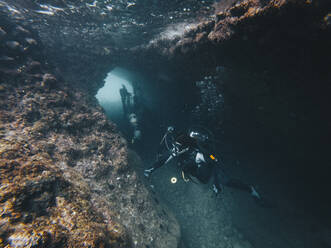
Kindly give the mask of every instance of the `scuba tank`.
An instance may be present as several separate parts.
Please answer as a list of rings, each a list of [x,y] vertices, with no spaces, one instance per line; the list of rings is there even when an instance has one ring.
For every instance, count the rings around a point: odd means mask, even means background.
[[[202,126],[192,126],[188,131],[189,136],[194,139],[196,140],[199,149],[212,160],[215,162],[218,162],[217,156],[215,155],[216,151],[215,140],[213,133],[208,129]]]

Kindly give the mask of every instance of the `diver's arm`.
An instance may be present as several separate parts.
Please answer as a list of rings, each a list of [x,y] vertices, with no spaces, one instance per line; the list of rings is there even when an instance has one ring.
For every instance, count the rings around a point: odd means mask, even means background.
[[[161,154],[161,158],[157,158],[159,159],[153,164],[153,166],[148,169],[144,170],[144,175],[148,177],[152,172],[166,164],[167,164],[175,158],[180,156],[185,153],[189,150],[189,148],[185,148],[177,152],[175,149],[173,151],[169,151],[162,155]]]
[[[188,146],[187,148],[184,149],[176,153],[176,156],[179,156],[183,154],[189,150]]]
[[[149,169],[144,170],[144,175],[147,177],[153,172],[157,169],[170,162],[175,156],[174,156],[168,152],[164,153],[166,154],[161,155],[161,156]]]

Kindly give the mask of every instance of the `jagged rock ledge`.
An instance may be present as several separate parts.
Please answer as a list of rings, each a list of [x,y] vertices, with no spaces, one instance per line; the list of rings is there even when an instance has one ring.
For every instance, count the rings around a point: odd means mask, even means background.
[[[329,75],[328,63],[331,53],[329,45],[331,38],[331,2],[323,0],[312,1],[294,0],[274,0],[270,1],[254,0],[245,0],[216,14],[215,20],[207,21],[199,24],[181,37],[176,37],[172,39],[160,39],[145,45],[133,48],[128,51],[129,61],[122,61],[125,67],[138,68],[152,75],[165,69],[180,78],[188,78],[192,81],[197,80],[206,75],[217,66],[224,66],[241,70],[268,73],[289,73],[304,78],[308,75]]]

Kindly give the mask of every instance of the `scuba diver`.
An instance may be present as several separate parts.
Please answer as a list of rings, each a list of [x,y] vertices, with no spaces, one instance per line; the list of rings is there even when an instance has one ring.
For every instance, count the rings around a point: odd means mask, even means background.
[[[217,195],[223,191],[223,185],[248,192],[257,202],[263,204],[262,198],[253,185],[246,184],[238,180],[228,178],[221,167],[221,163],[217,157],[208,150],[213,150],[210,146],[202,144],[207,144],[211,142],[208,133],[203,132],[201,128],[193,128],[188,131],[188,133],[177,133],[173,127],[169,126],[160,143],[160,147],[165,146],[163,152],[159,153],[156,161],[152,166],[144,171],[144,175],[147,177],[157,169],[175,159],[176,159],[181,170],[183,179],[186,182],[193,178],[192,176],[198,179],[202,184],[207,184],[212,177],[213,180],[212,189]]]
[[[137,97],[136,93],[133,97],[131,93],[130,94],[125,86],[126,85],[122,85],[122,88],[119,90],[123,107],[124,117],[127,121],[131,129],[133,134],[132,135],[131,143],[133,144],[138,141],[141,140],[141,130],[139,126],[139,119],[136,112],[138,111]]]
[[[122,84],[122,86],[119,91],[120,93],[122,104],[124,116],[127,116],[130,111],[131,113],[131,93],[129,93],[125,85]]]

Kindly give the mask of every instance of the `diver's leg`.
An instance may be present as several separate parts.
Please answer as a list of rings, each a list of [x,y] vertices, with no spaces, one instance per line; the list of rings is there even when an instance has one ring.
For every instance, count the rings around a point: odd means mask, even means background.
[[[256,191],[255,187],[252,185],[247,184],[238,179],[229,179],[226,183],[225,185],[229,187],[231,187],[240,190],[248,192],[254,198],[260,200],[261,198],[260,194]]]
[[[220,190],[222,186],[221,182],[226,186],[234,188],[240,190],[248,192],[253,197],[257,204],[261,206],[261,207],[268,208],[274,207],[277,205],[259,194],[254,186],[243,182],[241,180],[230,178],[224,173],[224,171],[219,168],[218,168],[216,173],[217,177],[214,178],[217,178],[213,186],[214,187],[220,191],[222,190]],[[215,190],[214,191],[217,193]]]
[[[226,186],[234,188],[240,190],[244,191],[251,192],[251,190],[250,185],[247,184],[237,179],[228,179],[225,183]]]
[[[223,190],[223,186],[221,182],[222,180],[221,181],[222,175],[224,178],[224,176],[222,172],[219,168],[215,167],[213,169],[213,178],[214,176],[213,180],[214,180],[212,188],[215,193],[217,194],[222,192]]]
[[[221,168],[215,166],[214,171],[214,181],[213,190],[217,193],[222,191],[223,187],[223,185],[247,192],[251,194],[254,198],[260,199],[260,196],[254,187],[254,186],[245,183],[238,179],[229,178]]]

